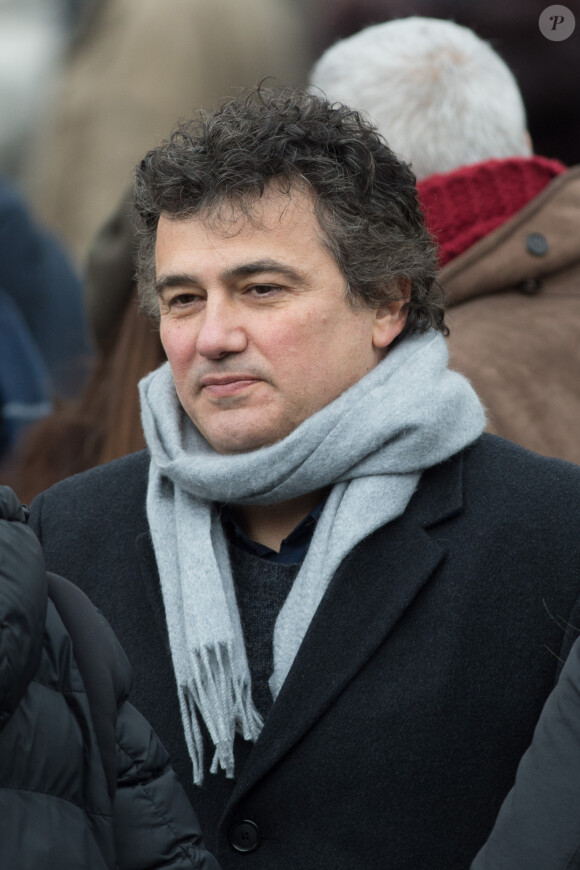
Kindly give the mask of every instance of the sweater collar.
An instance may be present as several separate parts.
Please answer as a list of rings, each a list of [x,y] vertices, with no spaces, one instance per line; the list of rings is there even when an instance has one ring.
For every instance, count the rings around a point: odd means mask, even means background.
[[[280,564],[299,564],[303,562],[314,533],[314,529],[326,502],[325,497],[297,525],[281,543],[279,552],[249,538],[243,530],[231,505],[225,504],[221,507],[220,516],[223,528],[228,540],[247,552],[270,562]]]
[[[442,267],[500,226],[526,205],[546,187],[554,177],[566,171],[566,167],[558,161],[536,156],[529,158],[514,157],[505,159],[496,159],[460,168],[448,173],[432,175],[418,182],[417,187],[427,226],[439,245],[439,265]]]

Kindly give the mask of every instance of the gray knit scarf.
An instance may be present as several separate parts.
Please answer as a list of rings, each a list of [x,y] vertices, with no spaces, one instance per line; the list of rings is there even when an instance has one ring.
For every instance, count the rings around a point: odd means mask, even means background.
[[[229,778],[234,775],[234,733],[255,742],[263,724],[252,700],[251,683],[226,542],[215,503],[254,505],[280,502],[333,485],[304,561],[276,623],[274,634],[274,669],[269,686],[276,699],[319,603],[343,558],[365,537],[403,513],[419,481],[421,472],[458,452],[480,435],[484,426],[484,410],[470,385],[460,374],[448,370],[446,343],[439,333],[431,332],[407,338],[390,351],[382,362],[330,404],[311,416],[280,442],[243,454],[221,455],[214,451],[186,416],[178,400],[168,363],[141,380],[140,391],[144,432],[151,454],[147,501],[147,513],[159,572],[184,730],[196,784],[203,782],[203,744],[198,715],[203,719],[216,749],[210,772],[223,768]]]

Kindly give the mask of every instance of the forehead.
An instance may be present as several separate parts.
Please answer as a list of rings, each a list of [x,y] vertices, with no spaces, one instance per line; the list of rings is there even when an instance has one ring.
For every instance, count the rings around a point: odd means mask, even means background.
[[[209,256],[241,256],[261,250],[269,256],[279,256],[283,259],[302,259],[305,264],[314,257],[334,260],[324,242],[324,235],[315,212],[313,196],[308,192],[294,188],[286,192],[270,186],[263,195],[241,203],[225,202],[219,207],[190,217],[182,218],[162,213],[158,223],[156,241],[156,269],[158,277],[165,269],[194,258]]]

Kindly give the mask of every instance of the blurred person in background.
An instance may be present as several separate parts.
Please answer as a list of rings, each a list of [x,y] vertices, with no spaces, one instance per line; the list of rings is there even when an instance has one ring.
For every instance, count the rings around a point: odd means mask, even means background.
[[[220,870],[216,861],[203,847],[198,821],[172,769],[166,752],[151,728],[128,700],[132,669],[109,626],[78,587],[45,570],[40,544],[27,524],[28,512],[8,487],[0,486],[0,757],[0,866],[6,870],[166,870]]]
[[[377,125],[395,152],[410,162],[419,179],[418,188],[427,224],[439,245],[440,281],[448,296],[450,365],[469,377],[488,410],[488,429],[537,452],[580,463],[580,234],[580,168],[568,170],[561,162],[533,155],[523,102],[514,76],[493,48],[470,30],[449,21],[412,17],[374,25],[328,48],[312,70],[310,82],[329,96],[363,110]]]
[[[32,219],[23,199],[16,189],[0,178],[0,457],[5,458],[19,443],[29,424],[50,413],[56,396],[72,399],[80,393],[88,374],[92,350],[87,327],[80,279],[59,241]]]
[[[59,401],[54,413],[46,417],[30,428],[5,469],[4,479],[16,489],[25,502],[29,503],[36,494],[66,477],[141,449],[145,446],[141,423],[137,385],[139,380],[166,360],[157,331],[149,319],[139,312],[136,292],[134,250],[136,244],[133,216],[132,195],[129,191],[93,240],[86,266],[85,302],[90,329],[96,352],[92,374],[81,396],[73,400]]]
[[[270,75],[280,83],[303,83],[313,56],[309,41],[310,27],[294,0],[151,0],[102,0],[93,4],[92,11],[70,53],[61,78],[54,108],[29,163],[28,189],[40,216],[66,243],[79,264],[83,263],[92,238],[114,208],[130,182],[136,157],[157,143],[180,117],[188,116],[199,107],[207,106]]]
[[[0,110],[2,121],[0,128],[0,173],[13,181],[21,181],[26,169],[32,142],[48,113],[54,96],[55,84],[67,45],[67,11],[72,12],[72,1],[70,10],[65,10],[65,0],[0,0]]]
[[[157,141],[181,114],[189,114],[195,106],[222,98],[235,89],[269,74],[288,81],[304,79],[310,58],[308,29],[290,0],[252,0],[242,5],[226,0],[170,0],[161,4],[147,0],[85,0],[85,12],[62,79],[58,111],[38,143],[36,206],[85,264],[87,307],[98,356],[82,399],[69,402],[70,392],[63,391],[55,413],[32,431],[17,455],[11,455],[5,475],[26,501],[57,480],[144,447],[136,386],[140,378],[165,360],[157,334],[137,311],[133,273],[133,231],[126,197],[117,205],[129,183],[136,156]],[[35,406],[44,416],[50,407],[40,386],[34,389]],[[88,243],[101,225],[96,239]]]
[[[318,57],[337,41],[348,38],[366,27],[410,15],[450,20],[473,30],[480,38],[489,42],[505,61],[517,79],[526,108],[528,125],[537,153],[574,165],[580,162],[580,104],[577,84],[580,79],[580,53],[578,49],[579,8],[575,3],[564,4],[576,14],[576,30],[570,38],[556,42],[547,39],[539,28],[539,17],[550,4],[543,0],[490,0],[484,3],[468,3],[463,0],[413,0],[412,7],[407,0],[319,0],[320,14],[314,25],[315,52]]]

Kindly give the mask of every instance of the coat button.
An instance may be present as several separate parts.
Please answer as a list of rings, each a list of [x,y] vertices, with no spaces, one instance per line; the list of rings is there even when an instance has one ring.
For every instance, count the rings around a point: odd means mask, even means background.
[[[545,256],[547,254],[549,246],[547,240],[543,234],[535,232],[528,235],[526,239],[526,248],[528,252],[534,256],[539,257]]]
[[[248,853],[257,849],[261,841],[261,837],[259,828],[252,820],[245,820],[234,825],[231,829],[229,835],[229,841],[232,848],[238,852],[243,853]]]

